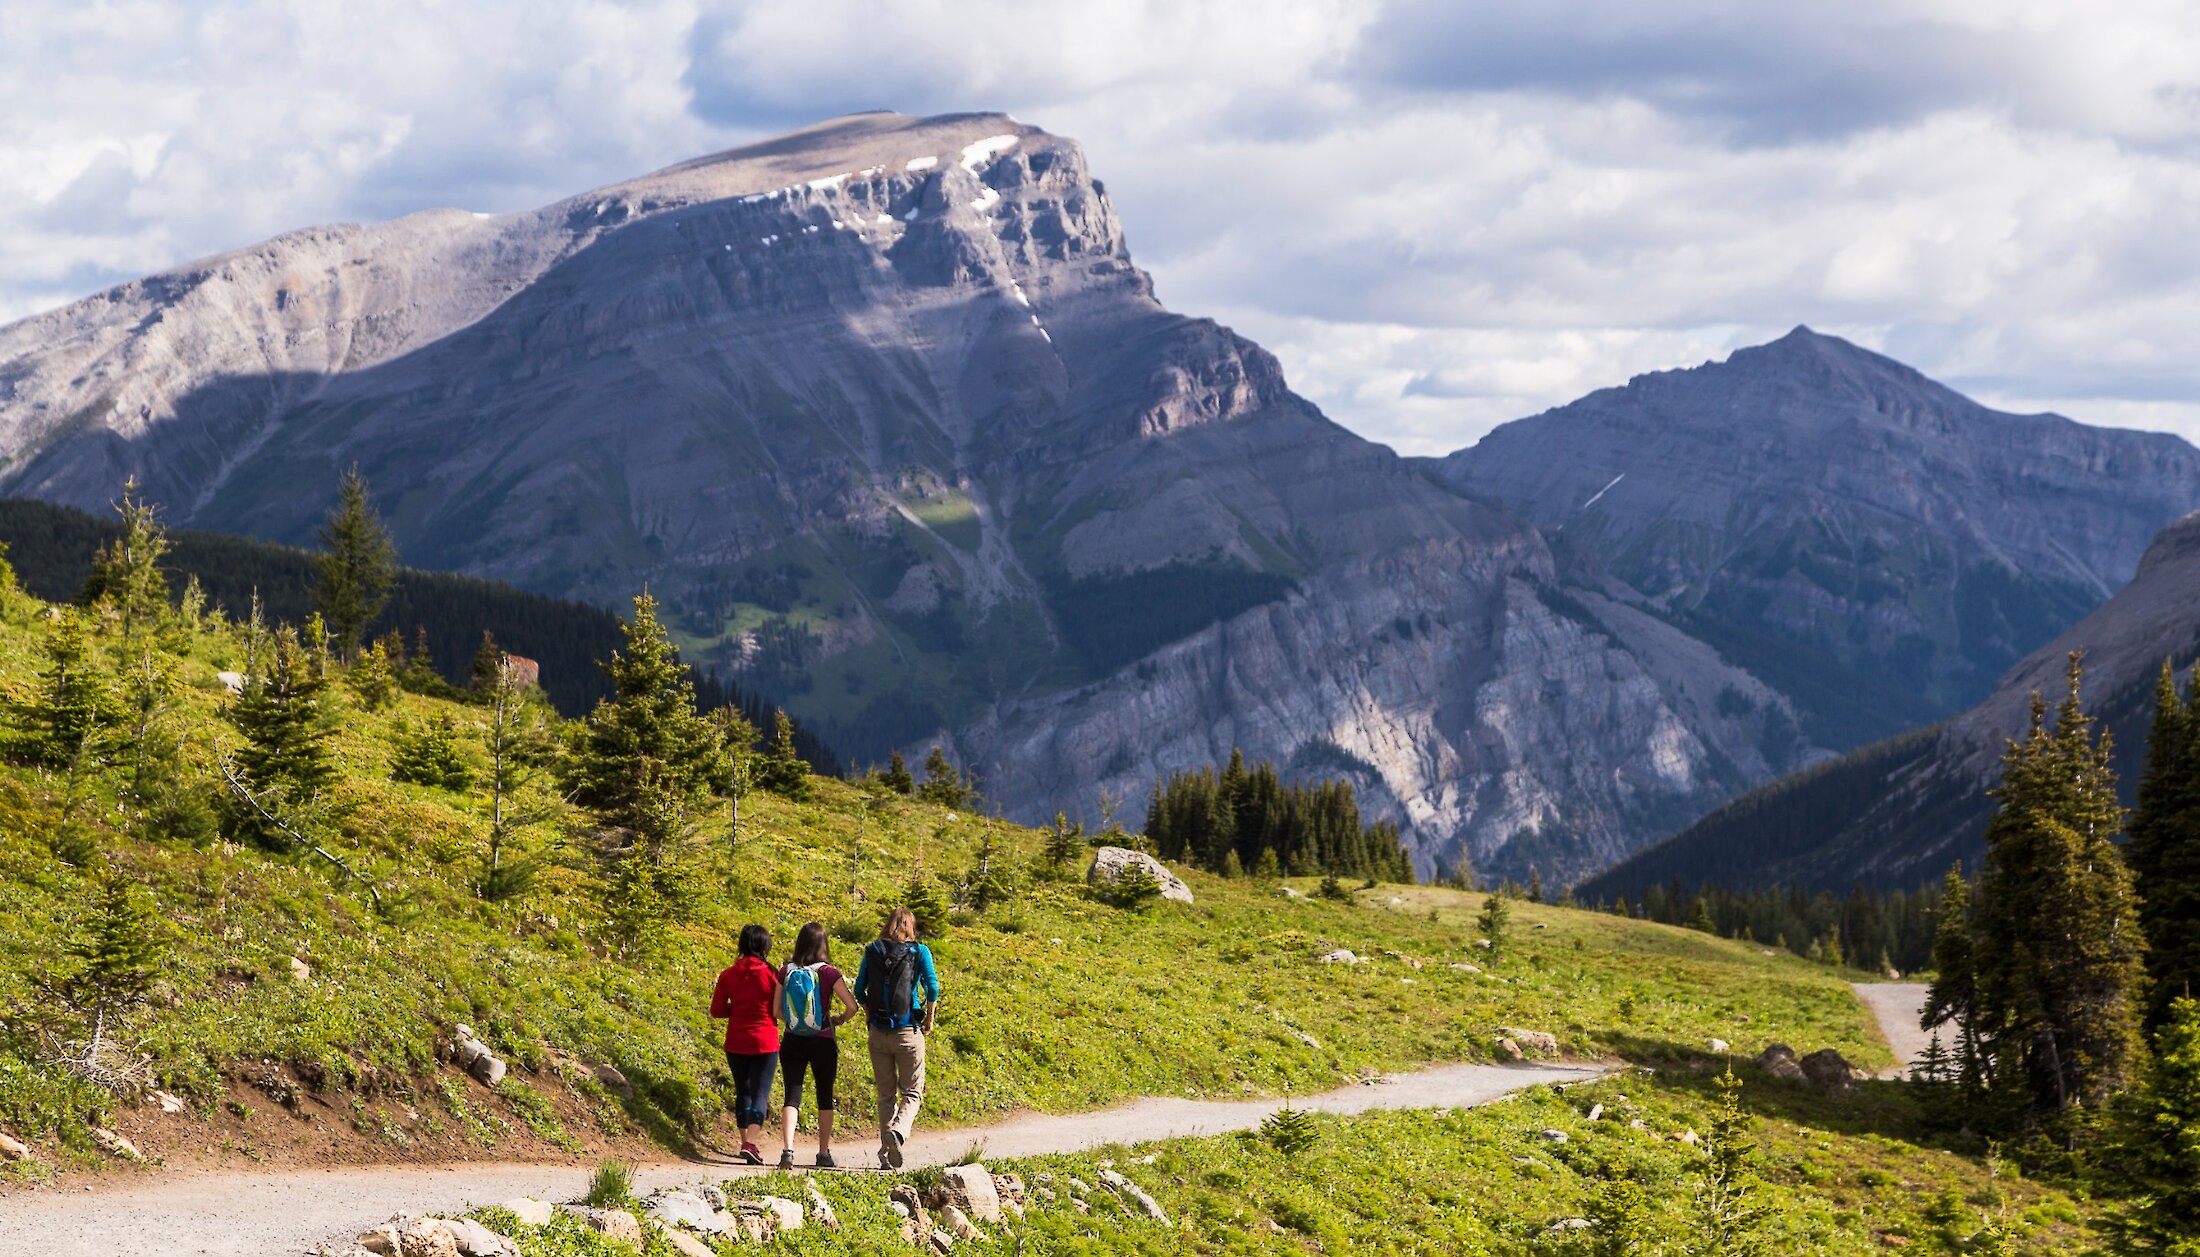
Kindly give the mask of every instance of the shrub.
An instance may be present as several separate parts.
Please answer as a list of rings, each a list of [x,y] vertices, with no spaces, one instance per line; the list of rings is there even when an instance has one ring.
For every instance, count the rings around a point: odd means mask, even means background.
[[[583,1202],[587,1206],[602,1208],[623,1206],[633,1201],[632,1169],[619,1161],[604,1161],[592,1174]]]

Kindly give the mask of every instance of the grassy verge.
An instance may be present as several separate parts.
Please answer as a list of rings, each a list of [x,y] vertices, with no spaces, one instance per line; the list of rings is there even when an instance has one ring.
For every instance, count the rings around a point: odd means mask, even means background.
[[[1482,1109],[1316,1118],[1318,1142],[1297,1156],[1283,1155],[1254,1133],[990,1164],[1057,1193],[1051,1204],[1034,1197],[1026,1218],[996,1227],[971,1251],[1034,1254],[1591,1254],[1598,1228],[1569,1225],[1598,1215],[1598,1198],[1617,1177],[1640,1187],[1654,1253],[1698,1252],[1697,1196],[1705,1154],[1685,1135],[1709,1132],[1718,1102],[1708,1075],[1638,1073],[1561,1092],[1541,1087]],[[1742,1094],[1751,1109],[1763,1218],[1752,1228],[1768,1253],[1852,1254],[1984,1252],[1989,1223],[2005,1233],[2011,1253],[2068,1253],[2087,1246],[2086,1202],[2020,1177],[2004,1162],[1955,1154],[1922,1137],[1912,1095],[1898,1084],[1872,1084],[1843,1097],[1752,1076]],[[812,1228],[780,1237],[781,1251],[820,1254],[907,1251],[886,1197],[898,1178],[829,1174],[818,1179],[844,1226],[837,1235]],[[564,1221],[548,1236],[521,1231],[523,1257],[618,1252]],[[1099,1185],[1106,1168],[1124,1174],[1161,1202],[1168,1222],[1156,1222]],[[729,1197],[804,1196],[801,1186],[775,1175],[725,1184]]]

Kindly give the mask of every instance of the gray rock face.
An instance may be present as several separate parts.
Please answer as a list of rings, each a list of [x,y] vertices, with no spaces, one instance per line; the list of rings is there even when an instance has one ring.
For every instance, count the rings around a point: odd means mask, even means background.
[[[1940,727],[1850,755],[1794,780],[1781,780],[1741,798],[1583,886],[1589,896],[1640,895],[1650,884],[1716,864],[1720,879],[1738,885],[1778,883],[1841,891],[1858,884],[1897,887],[1921,886],[1958,860],[1976,860],[1992,805],[1985,791],[1997,779],[2003,742],[2023,735],[2034,691],[2054,704],[2063,692],[2068,654],[2085,651],[2085,698],[2089,710],[2114,738],[2124,799],[2130,803],[2152,715],[2153,684],[2165,659],[2184,674],[2200,654],[2200,511],[2163,528],[2138,565],[2135,577],[2107,603],[2012,667],[1986,700]]]
[[[1530,517],[1618,595],[1688,627],[1799,703],[1807,738],[1843,750],[1948,716],[1982,699],[2003,670],[2122,588],[2154,532],[2200,503],[2200,450],[2173,436],[2093,428],[2056,416],[1991,411],[1899,363],[1801,327],[1782,339],[1695,369],[1654,373],[1503,428],[1440,463],[1446,480]]]
[[[1785,698],[1627,597],[1562,590],[1558,562],[1538,532],[1332,424],[1288,388],[1273,357],[1214,323],[1169,313],[1131,260],[1114,209],[1075,145],[996,114],[919,119],[877,114],[849,117],[522,213],[487,218],[445,209],[377,225],[310,229],[123,286],[0,330],[0,490],[101,508],[134,473],[175,524],[306,541],[349,463],[366,472],[407,560],[616,605],[647,584],[692,656],[786,698],[854,763],[943,742],[1019,820],[1089,809],[1101,792],[1140,799],[1156,775],[1247,755],[1353,780],[1370,811],[1400,820],[1424,875],[1468,856],[1483,872],[1567,882],[1806,757]]]

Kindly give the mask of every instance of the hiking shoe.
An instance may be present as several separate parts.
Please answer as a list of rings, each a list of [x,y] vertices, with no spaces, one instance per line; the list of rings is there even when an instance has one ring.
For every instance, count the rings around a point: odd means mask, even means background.
[[[886,1158],[891,1169],[898,1170],[904,1166],[903,1146],[906,1138],[889,1127],[886,1133]]]
[[[878,1153],[879,1168],[883,1171],[892,1169],[889,1151],[883,1146]]]
[[[777,1168],[781,1171],[790,1172],[796,1168],[794,1150],[788,1149],[782,1152]]]
[[[751,1165],[761,1165],[765,1163],[760,1150],[752,1143],[743,1143],[737,1158],[742,1162]]]
[[[832,1154],[828,1151],[819,1151],[816,1156],[814,1164],[816,1168],[825,1169],[837,1168]]]

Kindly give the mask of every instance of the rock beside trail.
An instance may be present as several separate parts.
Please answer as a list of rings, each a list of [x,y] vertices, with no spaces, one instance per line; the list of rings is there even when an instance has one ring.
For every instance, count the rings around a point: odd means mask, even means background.
[[[676,1228],[663,1228],[660,1233],[665,1245],[680,1257],[717,1257],[716,1250],[696,1237]]]
[[[1113,1169],[1103,1169],[1100,1176],[1103,1184],[1138,1206],[1149,1218],[1166,1224],[1169,1219],[1163,1207],[1141,1187]]]
[[[95,1143],[102,1151],[116,1157],[135,1162],[144,1161],[144,1156],[130,1140],[116,1132],[102,1127],[93,1127],[91,1133]]]
[[[1498,1035],[1513,1040],[1528,1053],[1541,1056],[1556,1056],[1560,1052],[1559,1043],[1555,1035],[1545,1032],[1501,1026],[1497,1028]]]
[[[549,1203],[530,1197],[521,1197],[506,1202],[500,1207],[515,1216],[520,1223],[532,1227],[548,1226],[555,1211]]]
[[[1104,846],[1097,849],[1087,875],[1088,883],[1116,882],[1131,868],[1140,868],[1151,873],[1160,886],[1163,899],[1189,904],[1194,902],[1193,894],[1184,882],[1153,857],[1127,848]]]
[[[827,1230],[838,1230],[840,1225],[836,1212],[812,1179],[805,1177],[804,1183],[811,1220]]]
[[[1804,1073],[1792,1048],[1784,1044],[1776,1043],[1768,1046],[1756,1059],[1757,1067],[1771,1077],[1788,1081],[1803,1081]]]
[[[1801,1058],[1800,1067],[1805,1078],[1819,1086],[1844,1090],[1854,1086],[1859,1072],[1834,1049],[1824,1048]]]
[[[451,1057],[452,1062],[484,1085],[492,1088],[502,1081],[508,1071],[508,1065],[476,1037],[469,1026],[461,1024],[454,1028],[454,1044]]]
[[[583,1219],[592,1229],[610,1239],[629,1243],[639,1248],[644,1241],[643,1229],[638,1219],[629,1211],[617,1209],[602,1209],[573,1205],[566,1205],[560,1207]]]
[[[992,1175],[981,1163],[948,1167],[942,1175],[948,1201],[977,1222],[998,1223],[1002,1216],[1001,1198]]]
[[[653,1194],[644,1204],[645,1216],[666,1228],[684,1227],[706,1234],[722,1234],[730,1229],[729,1221],[716,1206],[696,1193],[683,1190],[670,1190]]]
[[[1495,1043],[1495,1048],[1498,1056],[1502,1059],[1509,1062],[1517,1062],[1525,1059],[1525,1054],[1519,1044],[1513,1038],[1500,1036]]]
[[[0,1156],[10,1161],[28,1159],[33,1155],[31,1147],[5,1132],[0,1132]]]

